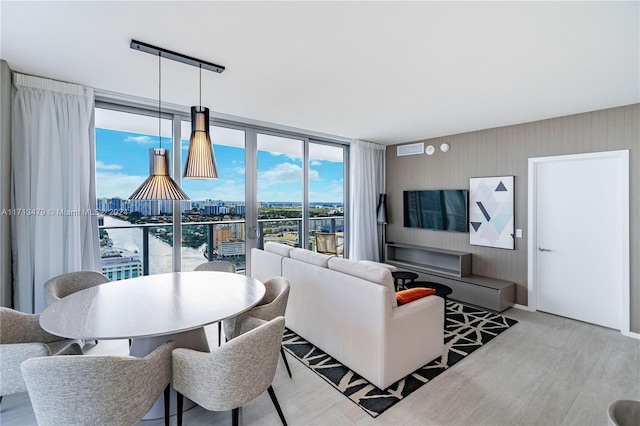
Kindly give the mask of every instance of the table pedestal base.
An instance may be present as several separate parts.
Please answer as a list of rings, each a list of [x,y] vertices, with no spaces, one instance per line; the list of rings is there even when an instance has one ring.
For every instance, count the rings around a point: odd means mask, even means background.
[[[144,357],[169,340],[173,340],[178,348],[187,348],[205,352],[210,352],[204,328],[198,328],[189,331],[173,334],[152,337],[132,339],[130,350],[130,355],[137,357]],[[164,402],[162,393],[149,412],[144,418],[144,420],[164,418]],[[177,394],[171,385],[170,414],[174,416],[177,412]],[[196,404],[185,398],[184,405],[184,410],[191,408]]]

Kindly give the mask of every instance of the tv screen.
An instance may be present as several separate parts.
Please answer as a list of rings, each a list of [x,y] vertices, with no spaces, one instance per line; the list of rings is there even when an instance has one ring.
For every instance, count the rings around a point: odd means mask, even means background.
[[[468,197],[468,190],[424,190],[422,191],[404,191],[404,226],[409,227],[462,232],[468,232],[468,217],[467,213]]]

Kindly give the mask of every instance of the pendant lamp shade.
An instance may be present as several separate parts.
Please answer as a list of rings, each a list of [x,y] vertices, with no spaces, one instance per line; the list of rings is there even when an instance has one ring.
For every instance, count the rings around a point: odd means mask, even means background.
[[[209,109],[205,107],[197,107],[193,106],[191,110],[192,131],[187,155],[183,177],[193,179],[218,179],[218,172],[209,131]]]
[[[131,200],[189,200],[189,198],[169,175],[169,150],[161,148],[150,148],[149,155],[150,175],[143,183],[129,198]]]

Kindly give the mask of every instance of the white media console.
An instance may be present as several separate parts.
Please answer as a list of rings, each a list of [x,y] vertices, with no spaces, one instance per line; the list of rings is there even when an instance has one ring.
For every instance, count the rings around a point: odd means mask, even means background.
[[[463,252],[392,242],[386,244],[386,263],[394,265],[400,268],[418,273],[421,281],[428,281],[448,285],[453,291],[450,298],[500,312],[515,304],[515,283],[471,274],[472,268],[471,253]]]

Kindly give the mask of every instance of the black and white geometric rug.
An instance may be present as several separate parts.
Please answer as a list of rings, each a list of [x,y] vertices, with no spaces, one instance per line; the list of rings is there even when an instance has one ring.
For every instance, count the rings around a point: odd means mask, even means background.
[[[447,311],[445,330],[445,352],[443,356],[436,359],[383,390],[378,388],[289,329],[286,329],[283,338],[283,346],[289,353],[358,405],[374,418],[461,360],[492,340],[496,336],[514,325],[517,321],[485,310],[449,300],[446,307]]]

